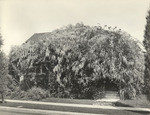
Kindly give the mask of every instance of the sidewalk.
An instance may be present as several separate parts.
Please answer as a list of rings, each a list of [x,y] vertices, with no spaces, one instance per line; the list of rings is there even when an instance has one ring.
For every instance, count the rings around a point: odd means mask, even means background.
[[[121,110],[126,110],[135,111],[139,111],[150,112],[150,108],[140,108],[126,107],[121,107],[107,106],[96,105],[92,105],[78,104],[73,104],[61,103],[47,102],[32,101],[17,100],[7,100],[9,99],[6,100],[7,102],[20,103],[34,104],[43,105],[51,105],[60,106],[73,107],[88,108],[94,108],[99,109],[97,108],[102,109],[106,109]]]
[[[16,113],[17,111],[18,115],[20,113],[29,114],[27,113],[31,114],[46,115],[52,115],[50,114],[55,115],[87,115],[87,113],[72,112],[61,111],[47,110],[32,109],[23,108],[19,108],[19,109],[15,107],[6,107],[0,106],[0,113],[3,111],[10,111],[12,114],[13,112]],[[90,115],[98,115],[98,114],[95,114],[90,113]],[[99,115],[107,115],[105,114],[99,114]]]

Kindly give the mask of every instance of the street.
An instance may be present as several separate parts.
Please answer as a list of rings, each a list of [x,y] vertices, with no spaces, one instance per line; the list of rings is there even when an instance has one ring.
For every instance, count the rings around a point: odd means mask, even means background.
[[[30,115],[32,114],[22,113],[12,112],[6,111],[0,111],[0,115]]]

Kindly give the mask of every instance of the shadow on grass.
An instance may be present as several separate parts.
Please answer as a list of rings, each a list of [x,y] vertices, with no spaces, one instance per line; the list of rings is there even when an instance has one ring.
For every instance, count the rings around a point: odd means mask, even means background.
[[[133,106],[119,102],[114,102],[113,105],[119,107],[133,107]]]
[[[140,114],[145,115],[150,115],[150,112],[146,111],[136,111],[128,110],[128,111]]]
[[[133,107],[133,106],[119,102],[116,102],[112,104],[115,106],[120,107]],[[146,111],[138,111],[130,110],[126,110],[128,111],[140,114],[145,115],[150,115],[150,112]]]
[[[0,103],[0,104],[7,103],[6,101],[2,102],[1,100]]]

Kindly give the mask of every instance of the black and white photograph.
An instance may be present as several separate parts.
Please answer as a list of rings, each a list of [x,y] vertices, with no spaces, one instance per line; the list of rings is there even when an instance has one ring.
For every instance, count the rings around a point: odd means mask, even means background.
[[[0,115],[150,115],[150,0],[0,0]]]

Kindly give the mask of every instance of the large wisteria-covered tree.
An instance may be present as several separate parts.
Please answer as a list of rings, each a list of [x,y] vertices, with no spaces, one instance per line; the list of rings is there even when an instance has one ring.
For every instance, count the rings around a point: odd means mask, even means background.
[[[144,55],[142,51],[137,42],[131,36],[126,33],[119,30],[111,29],[106,30],[99,26],[90,27],[80,23],[77,23],[75,26],[69,25],[63,28],[55,30],[51,32],[47,33],[41,33],[35,34],[25,43],[18,47],[14,47],[10,53],[10,66],[11,74],[18,80],[20,76],[24,76],[24,84],[27,89],[36,86],[44,88],[50,91],[54,96],[80,98],[91,98],[97,91],[102,85],[102,81],[108,79],[116,84],[119,90],[124,90],[128,98],[132,98],[133,95],[140,94],[144,83]]]

